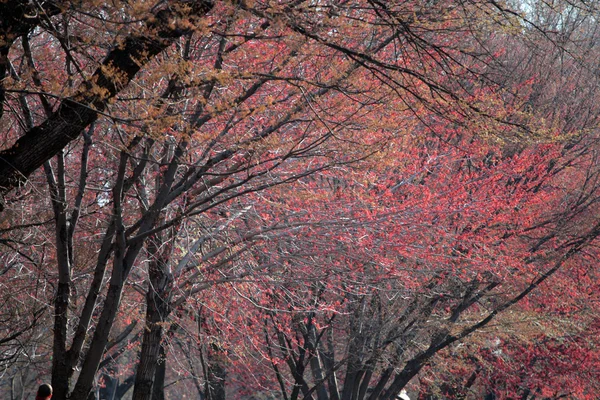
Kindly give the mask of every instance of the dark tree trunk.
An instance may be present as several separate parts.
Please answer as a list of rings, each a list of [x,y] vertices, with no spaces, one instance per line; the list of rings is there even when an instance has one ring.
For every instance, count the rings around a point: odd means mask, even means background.
[[[167,320],[170,310],[170,293],[172,277],[167,270],[166,260],[158,258],[150,263],[150,282],[146,298],[147,309],[146,310],[146,328],[144,332],[139,362],[135,382],[133,400],[145,400],[150,399],[153,392],[152,389],[157,367],[160,363],[161,343],[164,331],[164,324]],[[150,250],[150,254],[157,254]]]
[[[166,372],[166,366],[167,356],[166,349],[163,343],[160,348],[159,362],[156,368],[153,387],[152,396],[152,400],[165,400],[164,388]]]
[[[329,328],[327,333],[327,348],[325,349],[323,342],[320,342],[320,351],[325,369],[328,375],[327,384],[328,382],[329,395],[331,400],[340,400],[339,391],[339,386],[337,381],[337,377],[335,371],[335,360],[334,339],[334,335],[333,328]]]
[[[225,385],[227,372],[223,358],[223,351],[216,344],[212,344],[209,346],[213,349],[209,353],[208,357],[206,374],[207,376],[207,381],[205,387],[206,400],[225,400]]]
[[[67,397],[70,387],[70,380],[73,371],[68,358],[67,345],[69,310],[71,285],[72,249],[70,245],[67,212],[67,203],[65,179],[64,157],[62,151],[57,157],[57,165],[56,176],[50,163],[45,163],[44,168],[48,184],[55,221],[55,237],[58,278],[57,292],[54,299],[54,328],[53,343],[52,376],[51,382],[54,389],[54,398],[63,399]]]
[[[69,400],[86,400],[93,386],[93,381],[105,350],[111,328],[118,310],[123,289],[122,285],[111,285],[108,290],[107,295],[99,321],[93,336],[92,343],[86,355],[79,378]]]
[[[310,365],[314,380],[318,385],[316,389],[317,400],[329,400],[327,392],[325,375],[326,373],[323,368],[323,364],[318,350],[320,337],[318,335],[315,327],[313,323],[310,323],[305,334],[305,341],[312,356],[310,360]]]
[[[55,310],[54,339],[52,365],[52,377],[51,381],[54,393],[53,396],[56,399],[66,399],[68,394],[72,373],[65,346],[66,342],[68,312],[70,285],[63,283],[59,283],[55,303]]]
[[[4,109],[4,103],[6,95],[5,88],[3,87],[3,83],[7,73],[9,60],[8,61],[9,45],[0,46],[0,119],[2,118]],[[0,41],[3,39],[0,37]],[[0,209],[2,206],[0,203]]]
[[[206,343],[200,343],[200,350],[203,373],[205,383],[204,387],[205,400],[225,400],[225,387],[227,372],[226,367],[227,363],[225,351],[219,344],[212,341],[211,336],[212,328],[208,318],[202,315],[202,309],[198,314],[198,331],[200,335],[203,331],[209,341]]]

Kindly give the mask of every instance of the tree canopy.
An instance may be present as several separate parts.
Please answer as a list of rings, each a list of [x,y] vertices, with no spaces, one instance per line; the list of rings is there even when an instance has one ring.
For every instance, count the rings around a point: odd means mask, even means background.
[[[584,1],[358,0],[215,1],[203,0],[80,2],[7,0],[0,3],[0,297],[0,364],[6,372],[0,394],[23,399],[42,381],[51,381],[55,399],[85,399],[256,398],[335,400],[394,399],[404,391],[420,399],[497,398],[594,398],[598,392],[598,255],[600,180],[598,153],[598,9]]]

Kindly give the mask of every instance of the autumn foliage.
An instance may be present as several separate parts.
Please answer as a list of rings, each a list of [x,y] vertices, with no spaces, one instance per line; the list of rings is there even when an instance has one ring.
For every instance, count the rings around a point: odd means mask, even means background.
[[[0,1],[0,352],[2,398],[25,398],[42,382],[51,381],[55,399],[271,398],[333,400],[394,399],[402,393],[418,399],[503,398],[512,399],[597,398],[600,359],[597,261],[600,230],[600,163],[598,157],[598,10],[587,2],[421,1],[146,1],[80,2]]]

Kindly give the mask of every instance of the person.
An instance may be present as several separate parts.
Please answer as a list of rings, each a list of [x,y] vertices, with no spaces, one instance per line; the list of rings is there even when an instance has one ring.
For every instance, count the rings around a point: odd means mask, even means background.
[[[52,396],[53,390],[51,385],[47,384],[42,384],[38,389],[35,400],[50,400]]]

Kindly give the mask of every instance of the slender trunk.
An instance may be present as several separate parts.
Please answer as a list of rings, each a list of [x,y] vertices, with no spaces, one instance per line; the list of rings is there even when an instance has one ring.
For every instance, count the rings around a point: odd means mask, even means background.
[[[127,157],[126,153],[122,152],[117,178],[113,192],[113,207],[115,227],[115,248],[110,285],[107,291],[105,302],[91,342],[83,363],[82,369],[74,389],[69,400],[83,400],[87,398],[92,388],[95,376],[105,351],[111,329],[120,304],[123,289],[130,267],[138,253],[140,248],[126,251],[126,243],[122,215],[121,202],[123,194],[123,188]]]
[[[400,373],[396,375],[390,386],[381,398],[387,400],[391,400],[396,398],[401,391],[408,383],[413,377],[417,375],[423,366],[424,365],[424,361],[420,359],[413,359],[408,362],[404,368]]]
[[[341,397],[342,400],[355,400],[360,386],[360,382],[364,372],[364,354],[368,339],[369,332],[365,317],[369,303],[367,297],[361,295],[357,300],[352,313],[351,323],[350,341],[347,352],[348,358]]]
[[[345,376],[341,398],[343,400],[353,400],[358,389],[358,381],[360,380],[361,374],[360,368],[361,366],[360,362],[355,356],[358,352],[356,346],[351,345],[349,353],[349,359]]]
[[[380,395],[383,391],[385,386],[389,380],[393,372],[393,368],[387,368],[381,375],[377,384],[373,390],[368,398],[368,400],[374,400],[378,399]]]
[[[59,282],[55,301],[55,307],[54,338],[52,364],[52,374],[51,381],[53,388],[55,399],[65,399],[68,394],[71,375],[66,348],[69,297],[70,293],[70,284]]]
[[[319,352],[322,354],[322,360],[328,375],[328,383],[329,395],[331,400],[340,400],[339,387],[335,370],[335,361],[334,338],[333,327],[329,327],[327,334],[327,349],[323,349]],[[324,347],[321,341],[320,347]]]
[[[213,341],[211,333],[212,330],[208,319],[202,315],[202,311],[198,312],[198,331],[201,336],[203,331],[209,342],[205,343],[200,342],[200,350],[203,373],[205,381],[204,390],[204,395],[207,400],[225,400],[225,387],[227,372],[226,366],[227,364],[225,350],[218,344]]]
[[[323,364],[320,358],[318,347],[318,337],[315,326],[311,323],[308,327],[307,338],[307,344],[312,356],[310,360],[310,366],[315,381],[318,385],[316,389],[317,397],[318,400],[329,400],[325,384],[325,374],[323,370]]]
[[[57,170],[56,177],[49,162],[44,165],[45,172],[51,196],[55,222],[55,237],[58,278],[57,292],[54,301],[54,328],[53,343],[52,376],[51,382],[54,389],[54,397],[60,399],[65,398],[68,394],[71,374],[67,351],[68,318],[71,284],[71,249],[68,244],[67,201],[66,194],[64,160],[62,151],[57,157]]]
[[[120,304],[123,286],[121,285],[111,285],[107,291],[107,295],[100,318],[92,339],[92,344],[86,355],[79,378],[69,400],[86,400],[93,386],[93,381],[104,352],[112,326]]]
[[[151,398],[154,378],[160,361],[161,345],[164,329],[164,324],[170,312],[169,302],[170,298],[169,293],[172,279],[163,269],[160,262],[151,262],[150,283],[146,299],[147,308],[146,313],[146,328],[143,337],[140,359],[137,370],[134,389],[133,400],[145,400]]]
[[[208,400],[225,400],[225,386],[227,371],[225,366],[226,364],[223,358],[223,351],[217,344],[210,344],[211,349],[209,352],[207,366],[208,371],[207,372],[208,379],[206,385],[205,393]]]
[[[85,303],[80,315],[77,327],[74,334],[71,347],[69,353],[71,374],[74,368],[78,363],[85,341],[88,336],[87,332],[100,294],[103,287],[103,281],[105,276],[107,264],[111,253],[112,241],[115,231],[115,225],[111,222],[104,236],[102,244],[94,272],[93,278],[86,297]]]
[[[11,42],[5,45],[0,46],[0,118],[2,118],[4,109],[3,104],[4,106],[5,97],[6,95],[3,83],[5,78],[7,74],[9,61],[8,56]],[[0,205],[1,209],[3,205]]]
[[[353,400],[357,400],[361,382],[365,373],[364,369],[361,368],[361,370],[357,372],[354,376],[354,378],[351,384],[351,399]]]
[[[357,397],[357,399],[361,400],[365,398],[373,373],[372,367],[373,366],[369,365],[366,372],[365,373],[361,383]]]

